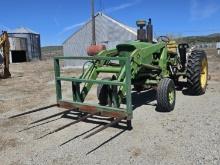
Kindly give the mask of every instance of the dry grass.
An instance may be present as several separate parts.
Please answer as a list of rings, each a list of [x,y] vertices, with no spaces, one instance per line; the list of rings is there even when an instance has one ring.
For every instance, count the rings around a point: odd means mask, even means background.
[[[47,103],[50,102],[50,98],[54,92],[54,87],[53,83],[54,78],[53,73],[52,61],[37,61],[39,62],[34,62],[18,64],[10,64],[10,68],[12,75],[12,77],[8,79],[0,80],[0,111],[1,113],[12,109],[21,110],[21,111],[45,104],[49,104]]]

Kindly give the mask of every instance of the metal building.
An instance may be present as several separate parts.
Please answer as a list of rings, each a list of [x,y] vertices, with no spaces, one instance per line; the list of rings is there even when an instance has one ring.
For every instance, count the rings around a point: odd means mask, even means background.
[[[219,49],[220,49],[220,42],[217,42],[216,44],[216,48]]]
[[[220,54],[220,42],[217,42],[216,44],[216,48],[219,56]]]
[[[27,62],[31,61],[35,59],[41,59],[41,51],[40,34],[33,31],[27,28],[22,27],[17,29],[16,29],[8,33],[9,34],[10,48],[10,62],[12,63],[23,62]]]
[[[96,35],[96,41],[97,43],[106,45],[106,48],[114,48],[117,44],[128,41],[137,39],[137,33],[135,29],[127,26],[121,23],[102,13],[98,13],[95,17],[96,29],[95,27]],[[64,41],[63,46],[64,56],[87,56],[87,52],[86,51],[88,46],[91,45],[92,35],[92,21],[90,20],[77,31],[72,35]],[[80,66],[82,66],[84,62],[82,61],[74,60],[66,60],[65,63],[65,67]]]

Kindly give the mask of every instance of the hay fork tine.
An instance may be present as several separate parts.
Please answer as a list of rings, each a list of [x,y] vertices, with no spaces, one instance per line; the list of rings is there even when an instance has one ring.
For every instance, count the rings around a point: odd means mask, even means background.
[[[77,120],[65,125],[54,130],[38,138],[39,139],[40,139],[49,135],[57,132],[66,128],[67,127],[71,126],[71,125],[79,123],[79,122],[84,120],[88,118],[93,116],[94,115],[99,113],[100,112],[96,112],[89,114],[86,116],[82,116],[84,117],[80,118]]]
[[[59,105],[57,104],[54,104],[44,107],[33,110],[19,114],[12,116],[9,117],[9,119],[10,119],[22,116],[36,112],[47,109],[57,106]]]
[[[91,133],[83,138],[84,139],[86,139],[100,132],[101,131],[102,131],[107,128],[112,126],[118,123],[126,117],[122,117],[120,118],[119,118],[115,120],[114,120],[110,123],[105,125],[99,129]]]
[[[58,116],[64,114],[73,110],[74,109],[68,109],[70,110],[63,111],[50,116],[40,119],[36,121],[30,123],[29,125],[38,123],[45,120]]]

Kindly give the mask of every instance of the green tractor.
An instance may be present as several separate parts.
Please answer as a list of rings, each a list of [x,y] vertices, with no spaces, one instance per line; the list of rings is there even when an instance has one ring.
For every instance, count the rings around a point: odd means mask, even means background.
[[[107,51],[103,45],[94,45],[88,49],[91,56],[55,57],[54,61],[55,67],[56,86],[57,96],[57,104],[61,107],[71,109],[76,109],[84,113],[110,117],[115,119],[112,124],[126,119],[128,128],[131,128],[131,120],[133,116],[132,94],[133,90],[139,92],[151,88],[157,89],[157,109],[161,111],[168,112],[172,111],[175,107],[176,93],[176,89],[184,79],[188,92],[192,95],[201,95],[205,93],[207,85],[208,69],[208,65],[206,53],[202,50],[193,50],[188,56],[187,54],[188,44],[178,44],[174,41],[170,41],[169,37],[163,36],[159,37],[155,43],[153,40],[153,27],[150,18],[148,23],[143,20],[137,21],[137,25],[139,28],[137,32],[137,40],[117,45],[115,49],[108,50]],[[74,60],[76,59],[86,60],[86,63],[91,63],[87,69],[83,69],[83,73],[78,77],[63,77],[60,72],[59,60]],[[73,96],[71,100],[64,100],[62,97],[61,81],[68,81],[72,83],[72,94]],[[87,95],[94,84],[98,84],[97,89],[97,97],[99,102],[91,104],[85,102]],[[112,76],[105,78],[100,78],[99,75],[104,73]]]

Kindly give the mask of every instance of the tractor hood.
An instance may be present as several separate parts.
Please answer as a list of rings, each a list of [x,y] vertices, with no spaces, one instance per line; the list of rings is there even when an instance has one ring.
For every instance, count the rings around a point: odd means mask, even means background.
[[[153,45],[152,44],[152,43],[141,42],[137,41],[132,41],[134,42],[130,42],[122,44],[117,45],[116,47],[118,51],[127,51],[131,52],[135,50],[135,49],[139,49],[146,48]]]

